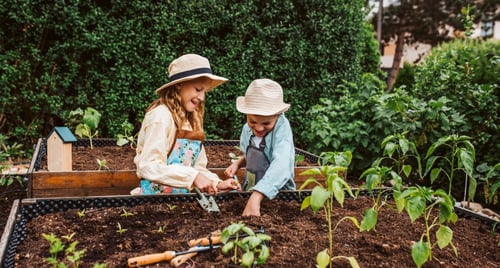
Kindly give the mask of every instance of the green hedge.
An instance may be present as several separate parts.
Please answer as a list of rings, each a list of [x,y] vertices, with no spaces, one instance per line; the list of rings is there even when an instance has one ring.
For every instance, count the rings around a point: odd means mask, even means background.
[[[305,112],[322,98],[336,99],[340,96],[335,87],[343,81],[358,82],[363,71],[378,72],[378,54],[373,49],[373,36],[363,19],[364,0],[304,1],[279,0],[273,1],[221,1],[211,0],[189,1],[57,1],[11,0],[0,3],[0,16],[2,20],[0,31],[0,86],[2,90],[0,112],[5,121],[0,121],[1,132],[14,137],[25,144],[34,144],[37,138],[47,135],[54,126],[66,124],[70,110],[92,107],[103,114],[99,128],[102,137],[113,137],[121,131],[123,121],[133,122],[137,132],[145,109],[156,96],[154,90],[167,81],[166,72],[169,62],[184,53],[198,53],[209,58],[215,73],[227,77],[231,80],[208,95],[205,127],[209,138],[224,139],[237,139],[245,118],[235,110],[235,97],[244,94],[247,86],[253,79],[266,77],[278,81],[285,89],[285,100],[293,105],[287,114],[292,124],[297,145],[303,145],[302,133],[307,130]]]

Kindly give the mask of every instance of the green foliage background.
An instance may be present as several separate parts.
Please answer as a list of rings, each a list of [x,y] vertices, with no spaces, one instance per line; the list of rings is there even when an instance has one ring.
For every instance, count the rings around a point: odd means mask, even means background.
[[[355,175],[369,167],[374,159],[382,153],[380,145],[385,136],[408,131],[407,138],[416,144],[421,155],[425,155],[426,149],[440,138],[449,135],[462,135],[469,136],[476,152],[476,166],[492,166],[499,162],[498,152],[500,148],[500,75],[500,41],[457,40],[434,48],[422,63],[412,67],[406,66],[399,79],[398,87],[389,93],[384,92],[384,82],[374,75],[364,74],[360,83],[345,83],[337,86],[337,92],[342,92],[341,98],[336,101],[324,97],[307,112],[309,120],[309,128],[319,130],[304,135],[308,147],[312,152],[353,150],[353,168]],[[463,185],[455,186],[463,192]]]
[[[307,132],[305,112],[321,98],[337,99],[340,95],[335,88],[341,81],[358,82],[363,71],[377,72],[379,58],[372,32],[364,20],[364,0],[307,1],[278,0],[274,1],[224,1],[210,0],[188,1],[47,1],[9,0],[0,3],[0,86],[2,93],[0,100],[0,131],[27,145],[34,144],[38,138],[47,135],[54,126],[66,124],[71,109],[92,107],[102,113],[99,131],[102,137],[114,137],[122,131],[121,124],[126,121],[133,123],[137,132],[146,108],[156,97],[154,90],[167,81],[166,71],[169,63],[175,58],[186,53],[201,54],[210,60],[214,73],[227,77],[230,81],[208,95],[205,126],[208,137],[214,139],[238,139],[244,117],[235,110],[235,98],[243,94],[252,79],[267,77],[278,81],[285,90],[285,101],[293,104],[287,115],[292,123],[297,146],[303,146],[302,133]]]

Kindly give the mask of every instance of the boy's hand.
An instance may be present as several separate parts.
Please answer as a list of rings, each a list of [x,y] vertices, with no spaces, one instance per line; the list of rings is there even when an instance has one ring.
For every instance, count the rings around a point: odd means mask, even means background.
[[[225,192],[233,190],[241,191],[241,186],[238,181],[237,181],[234,179],[228,179],[221,181],[217,186],[217,190],[222,191],[220,192]]]

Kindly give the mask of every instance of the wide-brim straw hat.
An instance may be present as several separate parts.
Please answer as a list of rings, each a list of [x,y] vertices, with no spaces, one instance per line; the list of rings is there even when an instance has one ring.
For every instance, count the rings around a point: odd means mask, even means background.
[[[237,110],[242,113],[246,114],[266,116],[274,115],[282,113],[288,110],[291,105],[283,102],[283,91],[281,86],[275,81],[268,79],[256,79],[249,85],[244,96],[238,96],[236,102]]]
[[[159,93],[163,90],[175,84],[190,80],[201,77],[206,77],[211,79],[211,86],[207,91],[211,90],[216,87],[227,81],[228,79],[223,77],[212,74],[212,71],[208,59],[202,56],[195,54],[186,54],[174,60],[169,66],[168,70],[168,74],[169,82],[156,89],[156,93]]]

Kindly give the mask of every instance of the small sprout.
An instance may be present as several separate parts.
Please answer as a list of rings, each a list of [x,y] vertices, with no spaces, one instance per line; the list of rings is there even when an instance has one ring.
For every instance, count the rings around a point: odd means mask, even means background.
[[[123,213],[119,215],[123,217],[133,216],[134,214],[130,212],[128,212],[124,209],[122,209]]]
[[[157,232],[160,233],[164,233],[167,227],[167,224],[165,224],[163,225],[158,227]]]
[[[73,237],[76,233],[74,231],[73,233],[69,235],[61,236],[64,238],[68,241],[71,241]]]
[[[117,225],[117,229],[119,229],[115,232],[119,232],[117,233],[122,234],[128,230],[124,228],[123,229],[120,223],[118,221]]]
[[[167,204],[168,209],[171,211],[173,211],[175,208],[176,210],[176,207],[178,206],[174,205]]]
[[[107,161],[105,159],[101,160],[100,159],[96,159],[96,160],[98,164],[98,170],[102,170],[104,168],[108,170],[109,170],[109,167],[106,166]]]
[[[81,218],[85,217],[86,213],[85,215],[86,212],[84,208],[83,210],[79,210],[77,213],[78,217]]]

